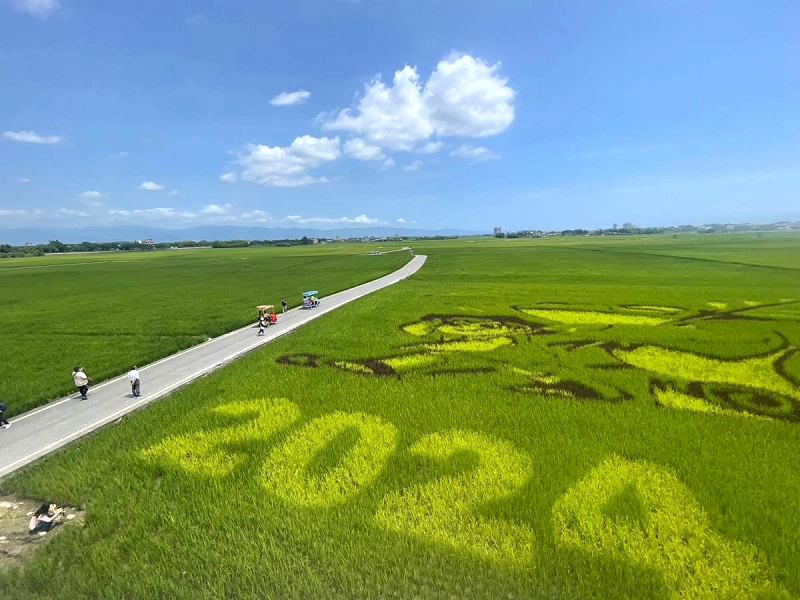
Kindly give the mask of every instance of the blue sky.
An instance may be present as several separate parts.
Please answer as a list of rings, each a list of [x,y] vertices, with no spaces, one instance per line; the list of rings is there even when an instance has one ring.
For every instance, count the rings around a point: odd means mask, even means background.
[[[173,229],[209,223],[332,228],[351,225],[480,230],[533,228],[604,227],[628,221],[643,225],[800,219],[800,3],[793,1],[507,1],[499,0],[227,2],[93,2],[85,0],[0,0],[0,227],[69,227],[139,223]]]

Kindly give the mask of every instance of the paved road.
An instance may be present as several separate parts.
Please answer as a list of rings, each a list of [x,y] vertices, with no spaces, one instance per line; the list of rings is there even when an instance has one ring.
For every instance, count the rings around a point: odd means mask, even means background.
[[[307,310],[296,308],[279,317],[278,324],[268,327],[264,336],[256,336],[257,330],[251,325],[213,339],[139,369],[143,395],[135,399],[131,396],[129,383],[125,374],[91,388],[88,400],[80,401],[77,393],[21,415],[12,420],[10,429],[0,431],[0,478],[41,457],[147,404],[165,396],[177,389],[267,343],[347,303],[403,280],[417,271],[425,262],[426,256],[416,256],[402,268],[386,276],[324,298],[318,308]]]

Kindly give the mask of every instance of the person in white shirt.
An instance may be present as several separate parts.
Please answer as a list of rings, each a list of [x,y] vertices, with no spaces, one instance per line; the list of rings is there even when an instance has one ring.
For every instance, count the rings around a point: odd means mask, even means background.
[[[128,373],[128,378],[131,385],[132,395],[134,398],[140,396],[140,378],[139,373],[135,364]]]
[[[87,399],[88,393],[88,387],[91,379],[85,374],[83,367],[76,366],[74,369],[72,374],[75,386],[77,387],[81,395],[81,400]]]
[[[63,514],[63,509],[59,508],[53,503],[44,503],[35,513],[31,518],[29,525],[29,533],[32,534],[38,533],[43,535],[52,528],[59,516]]]

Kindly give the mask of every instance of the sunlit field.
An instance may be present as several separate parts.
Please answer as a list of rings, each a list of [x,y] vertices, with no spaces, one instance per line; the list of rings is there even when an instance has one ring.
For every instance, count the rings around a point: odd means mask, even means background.
[[[368,281],[399,268],[408,258],[407,252],[368,257],[364,255],[376,245],[335,245],[319,247],[220,249],[88,254],[6,260],[0,263],[0,322],[4,343],[0,345],[0,359],[8,376],[0,378],[0,399],[8,405],[10,416],[72,391],[71,369],[81,364],[96,382],[126,371],[131,365],[147,363],[254,321],[256,304],[277,304],[283,296],[292,307],[298,305],[305,289],[319,289],[325,295]]]
[[[0,574],[0,596],[18,598],[206,597],[677,598],[788,598],[800,596],[800,265],[800,235],[632,237],[631,239],[465,240],[413,244],[416,253],[430,256],[422,270],[408,280],[346,306],[1,483],[2,490],[87,507],[85,527],[62,531],[21,571]],[[230,289],[251,285],[252,265],[231,276]],[[303,286],[282,275],[266,276],[279,291]],[[209,297],[176,296],[201,311]],[[169,322],[152,304],[153,317]],[[398,266],[387,259],[377,270]]]

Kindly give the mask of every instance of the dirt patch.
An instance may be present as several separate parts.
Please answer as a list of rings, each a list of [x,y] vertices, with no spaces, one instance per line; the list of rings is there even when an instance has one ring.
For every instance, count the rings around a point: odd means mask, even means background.
[[[66,528],[71,527],[82,526],[84,519],[84,511],[72,507],[64,506],[65,517],[45,535],[29,534],[28,527],[31,516],[41,506],[42,502],[29,499],[21,499],[14,496],[4,495],[0,497],[0,570],[23,566],[32,556],[38,547],[46,543]]]

